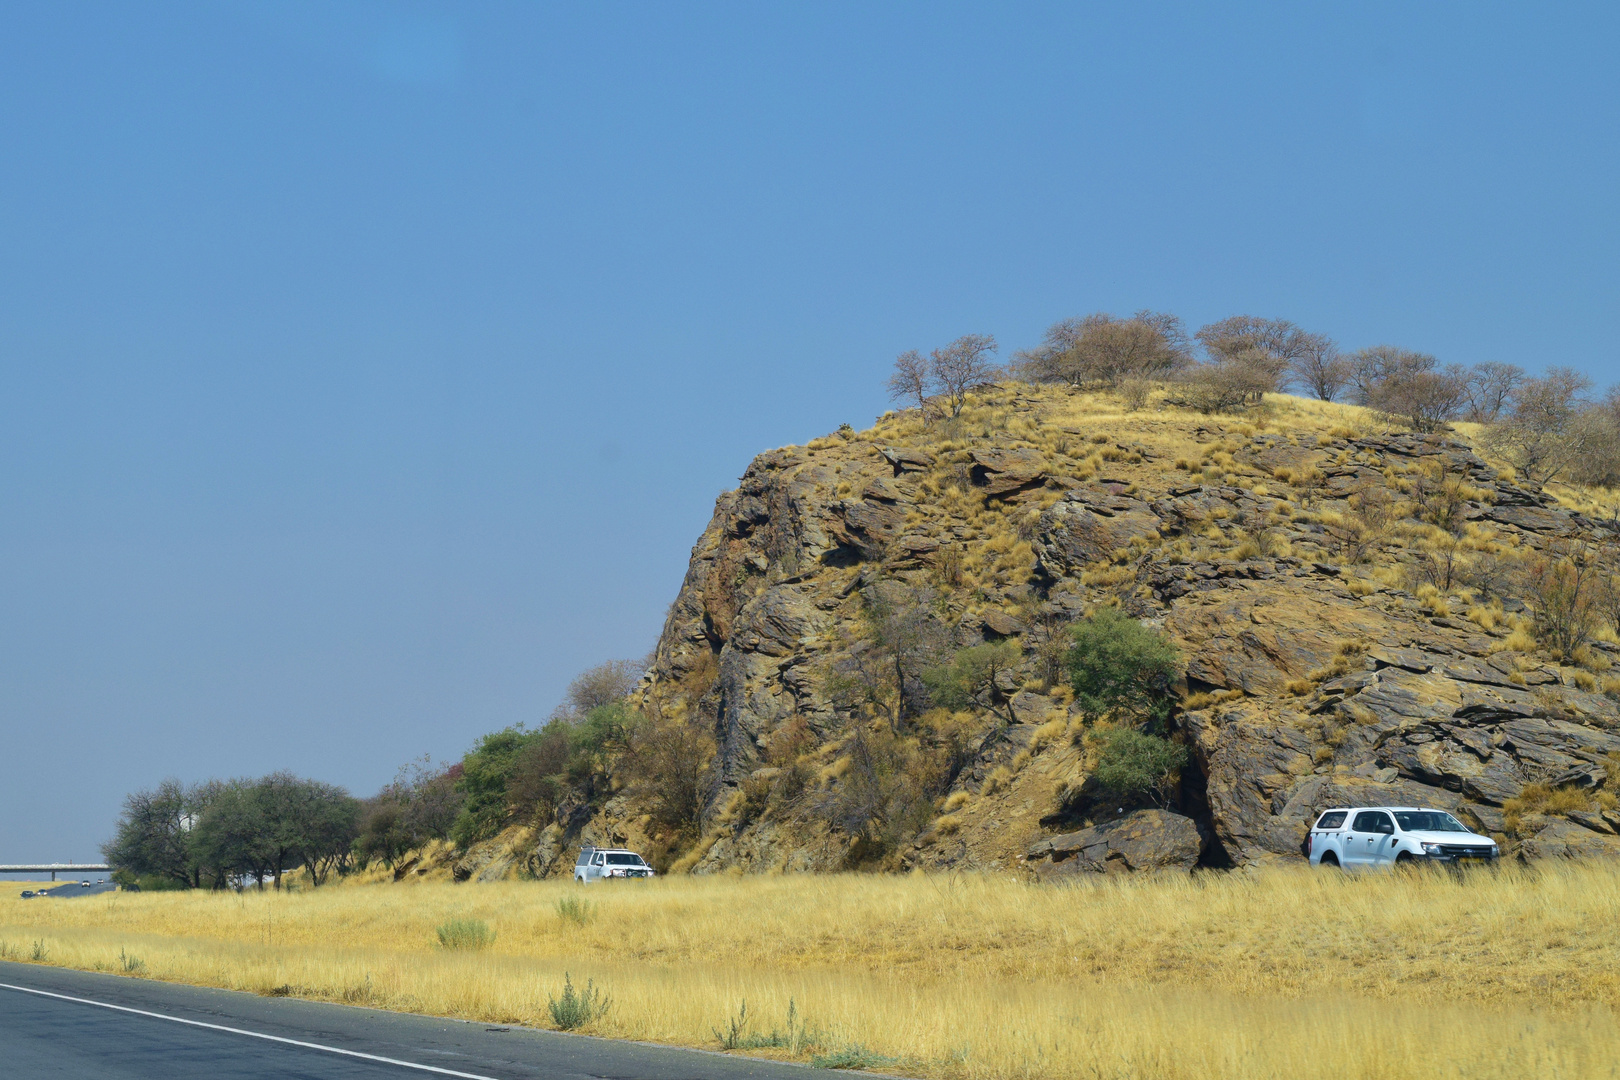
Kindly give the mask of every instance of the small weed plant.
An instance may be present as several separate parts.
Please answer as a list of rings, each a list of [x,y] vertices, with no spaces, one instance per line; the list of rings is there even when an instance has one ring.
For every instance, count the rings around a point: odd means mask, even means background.
[[[594,986],[594,982],[588,979],[586,987],[581,991],[573,985],[569,974],[565,972],[565,983],[561,997],[548,997],[549,1012],[553,1022],[559,1030],[568,1031],[578,1029],[603,1017],[611,1008],[611,999]]]
[[[879,1068],[898,1064],[900,1059],[875,1053],[856,1044],[822,1054],[814,1055],[810,1063],[813,1068],[859,1070]]]
[[[723,1050],[752,1050],[766,1048],[786,1049],[792,1057],[817,1048],[822,1042],[822,1035],[811,1030],[803,1017],[799,1015],[795,1001],[790,998],[784,1030],[774,1027],[767,1033],[752,1030],[752,1021],[748,1015],[746,1001],[741,1002],[737,1013],[728,1020],[726,1030],[713,1029],[714,1035]]]
[[[119,957],[119,968],[123,973],[137,975],[143,973],[146,967],[143,959],[128,954],[121,947]]]
[[[556,901],[556,909],[559,919],[582,927],[593,919],[596,912],[596,905],[590,901],[576,896],[566,896]]]

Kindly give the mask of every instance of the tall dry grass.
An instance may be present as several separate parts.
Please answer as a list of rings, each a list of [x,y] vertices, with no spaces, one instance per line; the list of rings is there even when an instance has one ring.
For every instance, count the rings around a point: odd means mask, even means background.
[[[1362,876],[1286,871],[1049,886],[979,876],[690,878],[590,888],[587,919],[557,909],[579,887],[560,883],[335,887],[289,894],[120,894],[63,901],[0,900],[0,942],[24,960],[39,942],[48,963],[116,971],[133,956],[147,977],[546,1027],[548,997],[560,991],[564,971],[605,988],[615,1003],[595,1033],[709,1047],[745,999],[757,1035],[784,1024],[790,1000],[817,1038],[799,1057],[855,1046],[898,1061],[885,1069],[961,1077],[1337,1078],[1611,1076],[1620,1051],[1612,1013],[1620,992],[1620,867],[1563,865],[1452,877],[1440,874]],[[453,918],[487,920],[496,936],[487,951],[442,950],[435,928]]]

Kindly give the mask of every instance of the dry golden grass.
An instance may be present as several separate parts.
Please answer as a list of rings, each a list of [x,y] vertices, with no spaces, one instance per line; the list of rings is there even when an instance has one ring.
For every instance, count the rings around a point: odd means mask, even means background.
[[[52,888],[63,883],[46,880],[0,880],[0,900],[12,900],[19,899],[21,891],[34,891]]]
[[[282,894],[120,894],[47,904],[0,898],[0,937],[12,957],[28,958],[38,941],[48,963],[119,971],[119,954],[140,959],[146,977],[353,1002],[483,1020],[542,1025],[565,970],[603,986],[615,1001],[596,1033],[704,1047],[744,998],[763,1031],[784,1020],[790,998],[827,1049],[857,1045],[902,1061],[889,1070],[960,1077],[1346,1078],[1609,1076],[1620,1051],[1612,1010],[1620,1000],[1620,867],[1560,865],[1491,873],[1346,876],[1297,870],[1101,881],[1064,889],[980,876],[680,878],[584,892],[597,908],[583,927],[560,916],[557,901],[580,890],[563,883],[367,885]],[[486,919],[497,933],[490,949],[470,954],[439,949],[434,927],[452,917]]]

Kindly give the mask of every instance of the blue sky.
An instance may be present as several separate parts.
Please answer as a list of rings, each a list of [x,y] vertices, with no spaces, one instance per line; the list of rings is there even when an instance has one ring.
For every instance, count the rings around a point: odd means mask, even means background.
[[[0,10],[0,723],[9,768],[0,792],[0,859],[93,858],[129,788],[287,768],[370,793],[412,756],[458,757],[482,731],[545,717],[578,669],[649,650],[714,500],[759,452],[874,417],[891,357],[977,331],[1016,349],[1062,316],[1155,307],[1199,324],[1235,313],[1287,317],[1353,348],[1388,341],[1454,360],[1576,365],[1603,382],[1618,379],[1620,11],[1611,5],[880,5],[11,4]]]

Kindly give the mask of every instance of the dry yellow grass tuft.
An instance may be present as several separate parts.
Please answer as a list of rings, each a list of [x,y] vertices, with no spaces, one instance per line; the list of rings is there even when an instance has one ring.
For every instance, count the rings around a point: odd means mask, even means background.
[[[744,998],[767,1027],[785,1016],[790,998],[827,1050],[856,1045],[900,1061],[884,1070],[954,1077],[1152,1077],[1164,1080],[1607,1076],[1620,1051],[1612,1010],[1620,1003],[1620,941],[1609,931],[1620,911],[1620,866],[1560,864],[1466,875],[1394,874],[1357,876],[1296,870],[1086,882],[1067,889],[985,876],[680,878],[624,887],[592,887],[593,917],[583,925],[559,916],[557,902],[578,889],[562,883],[332,887],[289,894],[124,894],[51,904],[0,898],[0,944],[23,958],[40,941],[49,963],[117,971],[119,954],[138,957],[152,978],[313,997],[482,1020],[541,1025],[565,970],[603,986],[616,1002],[595,1033],[702,1046]],[[496,933],[492,947],[474,955],[439,949],[434,927],[452,918],[485,919]]]

